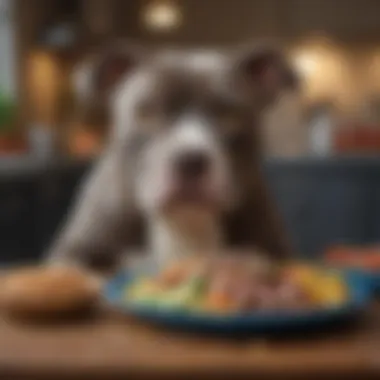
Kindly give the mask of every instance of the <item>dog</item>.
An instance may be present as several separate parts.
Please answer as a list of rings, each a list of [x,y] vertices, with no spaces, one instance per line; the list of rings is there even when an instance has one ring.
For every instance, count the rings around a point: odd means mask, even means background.
[[[72,211],[48,255],[50,261],[102,268],[117,264],[123,252],[132,252],[143,249],[160,265],[174,258],[216,251],[227,247],[262,250],[277,259],[285,258],[290,252],[289,244],[260,170],[261,143],[258,128],[262,112],[273,104],[284,91],[296,89],[296,75],[279,50],[266,44],[252,44],[222,52],[166,50],[148,52],[127,44],[117,43],[84,65],[76,81],[78,93],[81,99],[96,108],[108,110],[112,128],[105,150],[93,170],[85,180]]]

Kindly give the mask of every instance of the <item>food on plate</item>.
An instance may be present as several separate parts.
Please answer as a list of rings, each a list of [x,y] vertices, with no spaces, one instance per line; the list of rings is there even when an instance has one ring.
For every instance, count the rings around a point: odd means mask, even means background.
[[[344,281],[338,273],[305,265],[301,266],[295,266],[290,268],[290,277],[304,288],[307,292],[312,301],[320,305],[332,305],[344,302],[347,297],[347,289]]]
[[[22,317],[44,317],[65,315],[87,310],[95,304],[100,290],[100,284],[98,280],[78,269],[66,267],[34,267],[15,270],[7,275],[2,283],[1,295],[2,301],[2,309],[9,314],[16,315]]]
[[[174,262],[157,274],[137,277],[125,287],[125,301],[131,304],[160,308],[166,308],[220,314],[258,311],[263,310],[295,310],[326,307],[342,304],[347,298],[348,292],[345,283],[341,275],[311,266],[291,264],[280,266],[257,260],[258,259],[222,257],[209,260],[188,260]]]

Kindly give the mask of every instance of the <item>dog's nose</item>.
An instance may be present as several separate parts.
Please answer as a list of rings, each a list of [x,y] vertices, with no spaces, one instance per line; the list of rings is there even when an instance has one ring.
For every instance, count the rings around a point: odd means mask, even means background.
[[[191,152],[182,153],[176,160],[176,169],[178,174],[185,179],[195,179],[203,175],[208,171],[210,164],[209,158],[205,152],[199,151],[193,151]]]

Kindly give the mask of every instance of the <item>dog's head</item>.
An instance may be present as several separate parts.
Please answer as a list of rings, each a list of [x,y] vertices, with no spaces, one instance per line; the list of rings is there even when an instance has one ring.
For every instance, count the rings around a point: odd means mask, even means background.
[[[266,46],[257,46],[226,53],[168,51],[145,55],[137,49],[117,46],[94,62],[91,71],[87,71],[87,95],[93,96],[102,103],[109,103],[113,127],[112,142],[125,150],[126,169],[134,185],[136,203],[143,212],[164,214],[182,205],[200,206],[217,212],[225,210],[237,204],[244,195],[252,162],[257,159],[259,148],[256,122],[262,110],[271,104],[283,90],[293,87],[295,83],[294,75],[284,58],[277,50]]]

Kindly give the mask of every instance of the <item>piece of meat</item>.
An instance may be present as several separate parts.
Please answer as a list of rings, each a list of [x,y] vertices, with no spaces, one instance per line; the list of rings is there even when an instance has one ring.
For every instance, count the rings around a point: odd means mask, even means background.
[[[298,284],[294,282],[289,281],[285,281],[279,285],[277,289],[277,299],[278,307],[283,310],[289,310],[300,309],[310,307],[311,301],[304,289]]]

